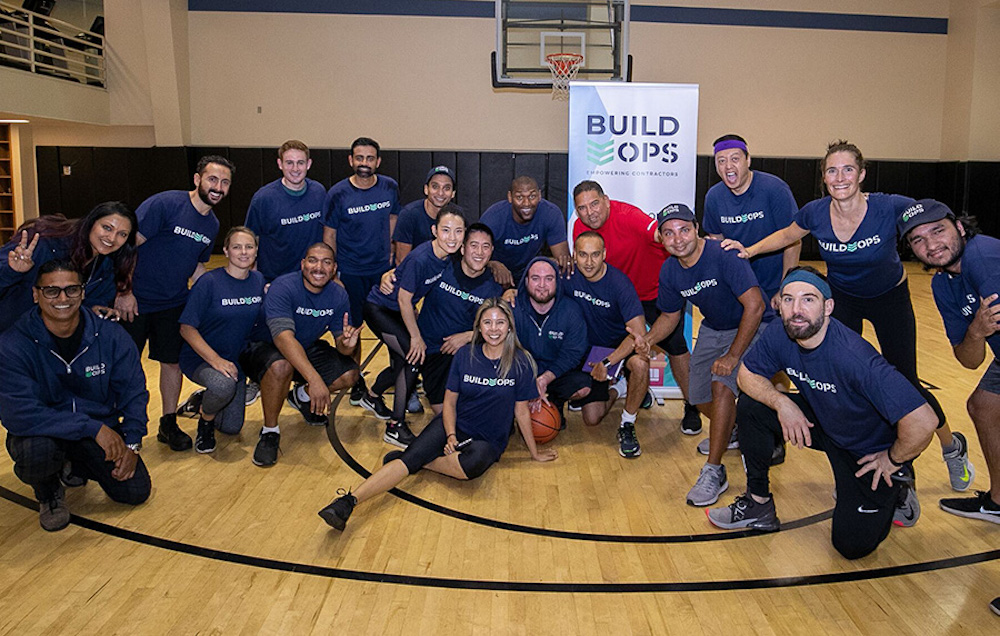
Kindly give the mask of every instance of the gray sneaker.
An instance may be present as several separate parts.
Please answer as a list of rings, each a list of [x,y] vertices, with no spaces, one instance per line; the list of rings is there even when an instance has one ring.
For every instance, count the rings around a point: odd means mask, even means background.
[[[710,438],[706,437],[698,445],[697,449],[700,454],[705,455],[709,455],[710,449]],[[736,428],[734,427],[731,438],[726,450],[734,450],[739,449],[739,445]]]
[[[725,529],[736,529],[747,528],[769,532],[780,530],[780,523],[777,517],[773,496],[764,504],[756,502],[748,493],[736,497],[735,502],[726,507],[717,508],[706,511],[710,522],[717,527]]]
[[[943,453],[943,457],[948,469],[951,486],[953,490],[961,492],[967,491],[972,485],[975,475],[975,469],[968,456],[968,444],[964,435],[959,432],[953,432],[953,437],[958,443],[958,448],[950,453]]]
[[[246,407],[253,405],[258,400],[260,393],[260,385],[247,379],[246,385],[244,402]]]
[[[64,501],[65,489],[61,484],[50,500],[39,503],[39,521],[42,528],[47,531],[53,532],[61,530],[68,526],[70,522],[70,512]]]
[[[920,516],[921,508],[914,487],[908,484],[904,484],[901,490],[899,498],[897,501],[893,517],[893,524],[902,527],[911,527],[916,524]]]
[[[716,503],[720,495],[728,489],[727,473],[724,465],[714,466],[705,464],[702,468],[699,476],[695,484],[687,495],[687,504],[694,506],[703,507]]]

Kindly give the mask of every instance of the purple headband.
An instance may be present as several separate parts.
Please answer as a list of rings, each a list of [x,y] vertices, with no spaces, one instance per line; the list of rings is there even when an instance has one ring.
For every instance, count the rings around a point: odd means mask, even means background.
[[[723,150],[735,148],[740,149],[749,155],[746,144],[742,141],[738,140],[724,140],[714,145],[714,153],[717,153]]]

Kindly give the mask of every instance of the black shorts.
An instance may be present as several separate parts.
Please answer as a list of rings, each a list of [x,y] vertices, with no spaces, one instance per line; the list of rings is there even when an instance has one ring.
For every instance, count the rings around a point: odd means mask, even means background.
[[[430,405],[443,404],[447,380],[453,358],[453,354],[438,353],[428,354],[421,369],[424,390]]]
[[[547,385],[548,399],[558,405],[562,404],[569,400],[578,390],[585,388],[590,388],[594,382],[592,378],[589,374],[577,369],[569,371],[558,377]]]
[[[676,328],[663,340],[656,344],[665,351],[668,355],[673,356],[683,355],[689,352],[686,340],[684,336],[685,317],[686,311],[682,310],[680,313],[680,317]],[[662,313],[656,306],[656,300],[651,300],[647,301],[641,301],[644,315],[647,325],[651,326]]]
[[[338,277],[349,297],[349,314],[350,324],[354,327],[361,328],[363,321],[363,308],[365,301],[373,286],[380,284],[383,272],[378,272],[374,274],[358,275],[341,272]]]
[[[359,367],[351,357],[342,354],[326,340],[318,340],[304,349],[310,363],[320,375],[328,387],[346,373]],[[267,371],[274,362],[285,359],[274,343],[260,341],[250,343],[239,356],[239,363],[247,378],[259,385]],[[296,369],[293,376],[295,383],[306,381]]]
[[[120,324],[124,327],[134,342],[141,356],[148,339],[149,345],[149,359],[168,364],[177,364],[183,340],[180,334],[180,318],[184,309],[184,305],[172,308],[153,312],[137,314],[131,322],[122,320]]]
[[[447,441],[447,436],[444,429],[442,414],[433,418],[406,450],[400,458],[406,466],[409,473],[413,474],[435,459],[444,456],[444,447]],[[479,477],[491,466],[499,460],[500,454],[492,444],[483,440],[472,440],[459,451],[458,459],[464,473],[469,480]],[[467,440],[470,436],[466,434],[458,426],[456,436],[459,442]]]

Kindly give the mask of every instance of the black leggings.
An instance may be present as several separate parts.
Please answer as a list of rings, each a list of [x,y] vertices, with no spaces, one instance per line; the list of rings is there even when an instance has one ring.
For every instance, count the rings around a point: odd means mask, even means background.
[[[444,447],[447,442],[447,437],[443,424],[443,417],[439,414],[433,418],[406,450],[400,458],[407,467],[409,474],[414,474],[436,458],[444,456]],[[491,444],[483,440],[473,440],[457,452],[459,462],[467,478],[471,480],[481,476],[492,465],[498,461],[500,456]],[[470,438],[459,427],[455,434],[460,442]]]
[[[410,347],[410,337],[400,312],[366,301],[363,310],[364,320],[379,339],[385,343],[389,352],[390,366],[378,375],[371,389],[377,395],[381,395],[391,386],[395,386],[393,405],[393,421],[403,422],[406,414],[407,399],[415,384],[419,369],[407,362],[406,357]]]
[[[873,326],[884,358],[898,370],[920,393],[937,415],[939,428],[946,423],[946,416],[937,400],[919,381],[917,371],[916,336],[915,318],[907,281],[905,280],[898,285],[882,295],[872,298],[861,298],[844,293],[831,286],[832,296],[835,302],[833,317],[860,335],[863,329],[863,320],[867,319]]]
[[[890,487],[881,479],[876,490],[871,490],[872,473],[855,478],[859,456],[837,446],[825,434],[812,410],[801,394],[789,394],[808,420],[814,424],[810,431],[812,449],[825,452],[833,470],[837,497],[832,522],[832,544],[844,558],[853,559],[860,558],[874,551],[887,536],[890,530],[901,485],[895,479]],[[782,430],[776,411],[744,394],[738,400],[737,414],[740,447],[747,475],[748,492],[759,497],[769,497],[769,471],[773,450],[782,438]]]

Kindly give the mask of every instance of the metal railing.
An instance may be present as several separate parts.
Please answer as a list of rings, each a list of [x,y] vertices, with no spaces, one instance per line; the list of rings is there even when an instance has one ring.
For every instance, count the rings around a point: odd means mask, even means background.
[[[23,9],[0,1],[0,65],[100,87],[106,87],[106,75],[104,49],[105,43],[102,35],[82,29],[78,26]]]

